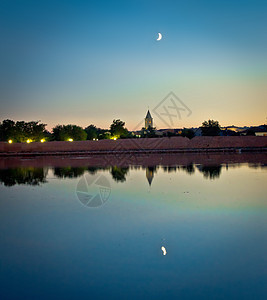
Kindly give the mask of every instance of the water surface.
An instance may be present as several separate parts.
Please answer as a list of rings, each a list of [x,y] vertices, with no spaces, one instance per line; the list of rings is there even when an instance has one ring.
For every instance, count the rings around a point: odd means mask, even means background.
[[[1,267],[0,271],[1,299],[149,299],[175,298],[184,299],[263,299],[266,294],[267,266],[266,260],[267,246],[266,197],[267,167],[262,164],[192,164],[185,165],[164,165],[119,167],[114,165],[101,167],[89,166],[74,167],[70,166],[58,167],[49,166],[4,168],[0,170],[0,226],[1,244],[0,253]],[[162,247],[168,252],[163,256]]]

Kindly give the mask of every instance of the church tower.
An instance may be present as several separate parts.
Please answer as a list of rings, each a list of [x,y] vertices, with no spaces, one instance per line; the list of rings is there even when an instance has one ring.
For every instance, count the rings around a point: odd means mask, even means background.
[[[148,129],[148,127],[153,127],[153,118],[152,118],[150,113],[148,109],[148,111],[145,119],[145,129]]]

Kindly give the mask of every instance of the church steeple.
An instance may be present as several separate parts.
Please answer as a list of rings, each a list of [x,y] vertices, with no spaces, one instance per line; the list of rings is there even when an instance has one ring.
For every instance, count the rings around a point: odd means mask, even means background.
[[[148,127],[153,127],[153,119],[149,111],[150,110],[148,110],[145,120],[145,129],[148,129]]]

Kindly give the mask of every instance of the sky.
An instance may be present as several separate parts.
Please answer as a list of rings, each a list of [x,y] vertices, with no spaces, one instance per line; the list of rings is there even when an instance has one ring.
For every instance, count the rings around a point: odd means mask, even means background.
[[[58,124],[74,124],[85,127],[91,124],[107,129],[115,118],[126,122],[126,127],[130,130],[140,128],[149,107],[157,128],[176,127],[199,127],[204,120],[215,119],[223,126],[261,125],[267,122],[267,2],[258,0],[250,1],[225,0],[151,1],[89,1],[73,0],[55,1],[0,0],[0,120],[8,119],[29,121],[38,120],[47,124],[49,129]],[[171,91],[180,99],[181,115],[173,118],[172,124],[157,117],[157,108],[160,104],[170,110],[169,100],[163,101]],[[159,31],[163,36],[162,41],[156,41]]]

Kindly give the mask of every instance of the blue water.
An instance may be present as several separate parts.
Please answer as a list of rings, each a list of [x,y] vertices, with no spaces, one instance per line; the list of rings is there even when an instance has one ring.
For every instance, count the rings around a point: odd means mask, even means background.
[[[208,167],[197,166],[170,168],[117,168],[109,169],[67,168],[23,168],[0,170],[0,202],[0,299],[265,299],[267,290],[267,226],[266,167],[251,167],[245,164],[241,165]],[[164,256],[161,247],[165,247],[167,253]]]

